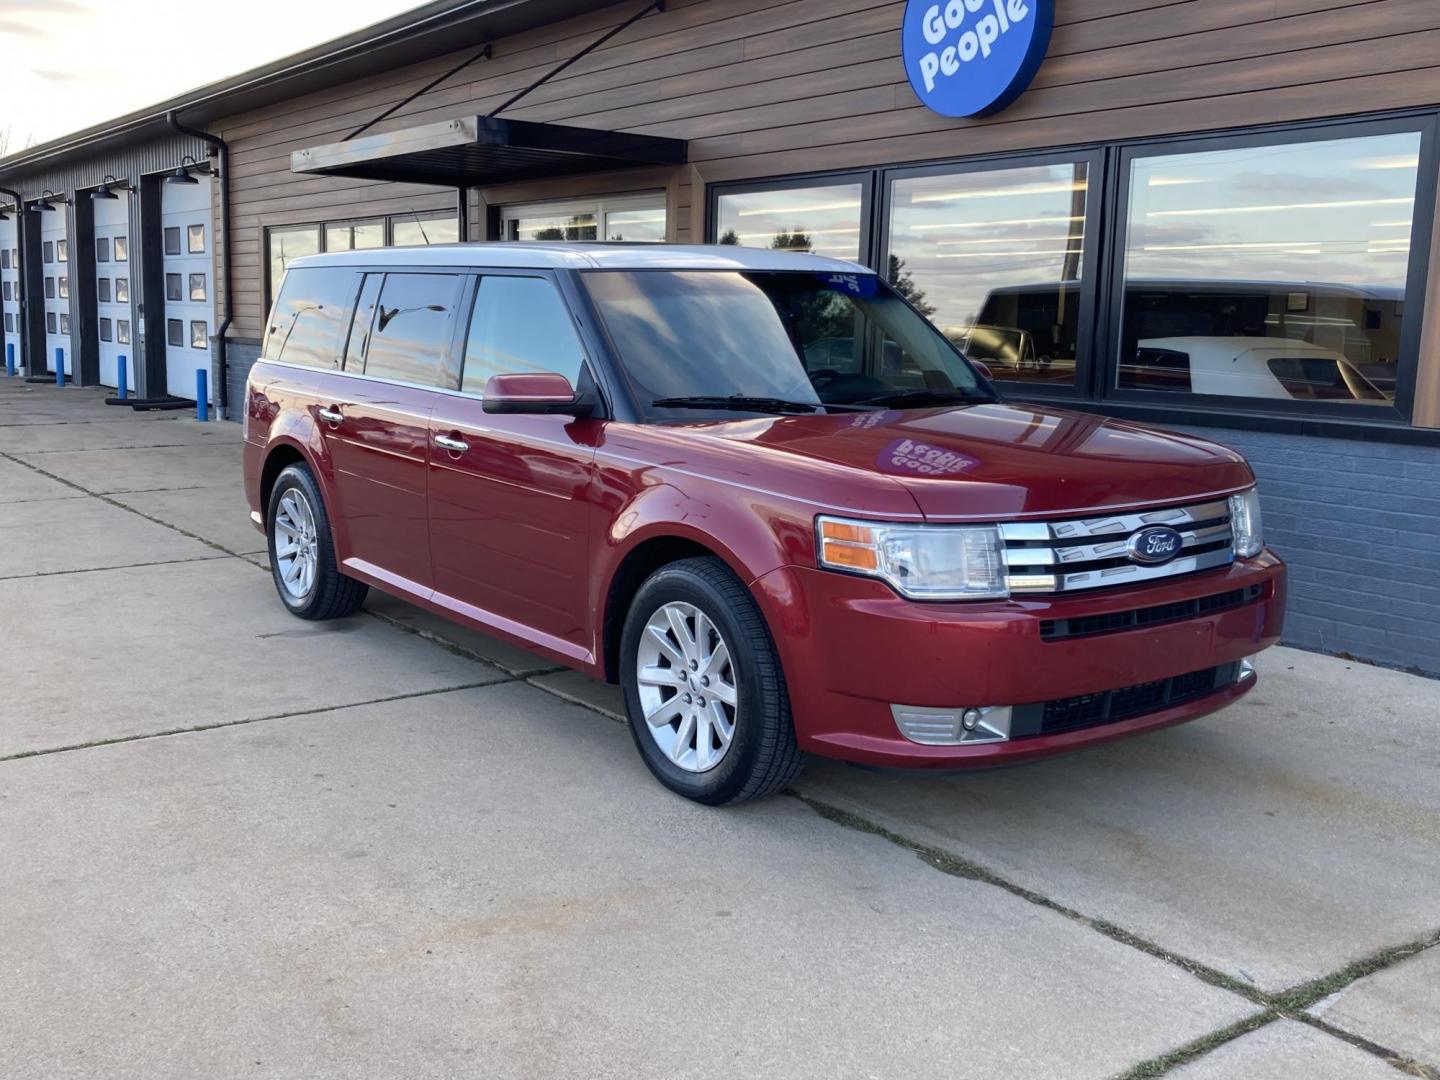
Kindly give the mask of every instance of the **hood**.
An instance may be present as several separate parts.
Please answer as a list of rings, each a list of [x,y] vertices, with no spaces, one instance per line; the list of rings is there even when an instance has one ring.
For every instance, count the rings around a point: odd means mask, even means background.
[[[736,441],[846,471],[859,470],[891,478],[905,486],[927,518],[991,520],[1052,516],[1190,501],[1243,489],[1254,481],[1247,463],[1232,450],[1196,437],[1072,411],[1002,403],[934,409],[786,417],[693,425],[711,438]]]

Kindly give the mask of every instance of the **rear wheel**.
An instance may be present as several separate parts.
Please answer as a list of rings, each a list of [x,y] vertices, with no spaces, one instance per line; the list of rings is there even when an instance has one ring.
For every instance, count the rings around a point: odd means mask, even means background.
[[[360,608],[369,587],[340,573],[329,522],[319,487],[306,465],[296,464],[283,469],[272,488],[267,517],[268,549],[273,578],[281,600],[292,613],[307,620],[320,621],[348,616]]]
[[[641,586],[627,615],[622,641],[622,681],[633,738],[648,767],[669,789],[701,803],[718,806],[759,798],[785,788],[803,768],[804,758],[796,743],[788,698],[776,650],[759,611],[746,588],[719,559],[698,557],[662,567]]]

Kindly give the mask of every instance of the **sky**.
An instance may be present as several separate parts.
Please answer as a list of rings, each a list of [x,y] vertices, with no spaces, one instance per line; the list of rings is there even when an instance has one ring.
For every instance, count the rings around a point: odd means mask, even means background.
[[[237,3],[197,0],[187,4],[154,0],[0,0],[0,143],[7,142],[11,153],[73,132],[304,49],[420,5],[417,0],[247,0]]]

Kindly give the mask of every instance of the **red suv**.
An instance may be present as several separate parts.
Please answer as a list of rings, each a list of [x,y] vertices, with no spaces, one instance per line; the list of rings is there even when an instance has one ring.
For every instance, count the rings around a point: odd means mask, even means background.
[[[634,740],[649,768],[669,788],[707,804],[733,803],[783,789],[810,753],[874,765],[954,768],[1024,760],[1194,719],[1236,700],[1254,685],[1253,655],[1276,642],[1283,622],[1284,565],[1263,547],[1253,476],[1241,456],[1204,440],[1068,411],[1002,402],[987,380],[900,295],[864,267],[819,257],[728,247],[489,244],[342,253],[295,260],[286,273],[246,395],[245,474],[253,521],[266,534],[279,598],[302,619],[345,617],[374,587],[623,687]]]

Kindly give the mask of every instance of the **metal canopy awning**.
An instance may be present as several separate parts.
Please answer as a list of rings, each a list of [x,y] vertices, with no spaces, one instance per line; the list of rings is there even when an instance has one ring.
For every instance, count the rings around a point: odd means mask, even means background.
[[[565,175],[599,172],[662,164],[684,164],[687,142],[678,139],[481,116],[470,116],[293,152],[292,172],[309,175],[326,175],[454,187],[477,187]]]

